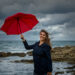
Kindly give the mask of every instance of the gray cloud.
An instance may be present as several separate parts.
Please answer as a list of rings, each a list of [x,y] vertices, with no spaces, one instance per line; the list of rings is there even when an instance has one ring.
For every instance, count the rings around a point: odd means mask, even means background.
[[[9,16],[18,12],[29,13],[35,14],[40,22],[32,31],[26,33],[28,34],[25,35],[28,35],[32,33],[32,35],[36,35],[33,37],[37,38],[37,34],[38,35],[40,30],[44,28],[45,29],[52,33],[54,37],[55,40],[59,40],[60,38],[60,40],[65,39],[71,39],[75,40],[74,37],[75,39],[75,34],[74,36],[75,30],[75,0],[36,0],[38,1],[34,0],[0,0],[0,27],[3,23],[4,19],[8,16]],[[0,33],[2,37],[2,35],[5,33]]]
[[[41,18],[40,17],[40,21],[43,25],[47,26],[48,25],[58,25],[56,24],[61,25],[64,24],[62,25],[66,24],[69,25],[71,23],[73,26],[75,23],[75,13],[67,13],[63,14],[48,14]]]
[[[13,14],[20,11],[21,12],[38,13],[40,13],[45,14],[43,13],[47,14],[62,13],[64,13],[75,12],[75,0],[36,0],[38,1],[34,0],[0,0],[0,10],[1,8],[0,12],[4,14],[3,15],[5,14],[6,16],[9,15]]]

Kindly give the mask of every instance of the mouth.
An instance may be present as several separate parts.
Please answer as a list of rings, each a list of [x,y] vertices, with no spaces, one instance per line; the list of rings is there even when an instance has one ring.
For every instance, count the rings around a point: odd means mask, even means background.
[[[39,37],[42,38],[44,37]]]
[[[45,38],[41,37],[39,38],[43,39]]]

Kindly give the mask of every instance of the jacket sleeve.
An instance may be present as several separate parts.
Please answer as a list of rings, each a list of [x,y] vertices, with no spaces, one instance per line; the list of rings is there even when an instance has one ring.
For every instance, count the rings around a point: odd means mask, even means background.
[[[30,50],[31,48],[32,50],[35,45],[35,43],[31,45],[30,46],[26,40],[24,42],[23,40],[24,47],[28,50],[29,49]]]
[[[48,60],[48,72],[52,72],[53,68],[52,67],[52,63],[51,54],[51,50],[50,46],[45,46],[45,49],[44,47],[45,54]]]

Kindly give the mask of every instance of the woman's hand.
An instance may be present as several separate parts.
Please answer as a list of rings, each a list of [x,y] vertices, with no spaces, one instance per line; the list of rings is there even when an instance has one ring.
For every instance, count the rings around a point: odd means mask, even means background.
[[[24,40],[25,40],[23,35],[21,33],[20,38]]]
[[[47,75],[52,75],[52,72],[47,72]]]

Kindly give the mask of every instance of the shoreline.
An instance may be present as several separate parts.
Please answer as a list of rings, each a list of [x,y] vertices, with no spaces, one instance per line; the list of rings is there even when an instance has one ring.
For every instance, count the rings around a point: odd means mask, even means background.
[[[63,47],[57,47],[53,48],[52,52],[51,50],[51,55],[52,61],[63,61],[61,62],[66,61],[71,62],[75,62],[75,46],[65,46]],[[24,57],[27,55],[32,56],[32,51],[30,51],[26,53],[21,52],[23,53],[18,53],[4,52],[0,52],[0,58],[3,57],[15,56]],[[31,62],[32,64],[33,60],[17,60],[14,62]]]

